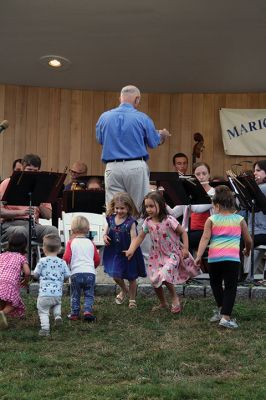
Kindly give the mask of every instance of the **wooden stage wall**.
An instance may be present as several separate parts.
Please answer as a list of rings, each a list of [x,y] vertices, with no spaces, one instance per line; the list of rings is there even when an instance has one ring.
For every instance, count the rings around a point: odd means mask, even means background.
[[[0,174],[2,178],[10,176],[12,161],[30,152],[39,154],[42,160],[42,169],[62,172],[66,166],[70,166],[75,160],[82,160],[88,164],[89,174],[103,175],[104,167],[100,159],[101,147],[95,140],[95,124],[100,114],[104,111],[117,106],[119,93],[109,92],[97,92],[81,90],[71,90],[51,88],[42,88],[7,85],[0,85],[0,120],[7,119],[10,125],[0,136]],[[223,150],[219,119],[219,108],[266,108],[266,93],[225,94],[221,93],[211,94],[142,94],[140,110],[148,114],[154,121],[157,129],[168,128],[173,136],[165,144],[157,149],[149,151],[150,155],[149,167],[151,171],[172,171],[172,156],[180,150],[188,155],[191,163],[191,156],[194,143],[193,134],[198,131],[203,134],[205,141],[205,147],[200,159],[210,164],[212,175],[223,175],[225,170],[230,168],[232,164],[248,159],[254,161],[260,157],[238,157],[226,156]]]

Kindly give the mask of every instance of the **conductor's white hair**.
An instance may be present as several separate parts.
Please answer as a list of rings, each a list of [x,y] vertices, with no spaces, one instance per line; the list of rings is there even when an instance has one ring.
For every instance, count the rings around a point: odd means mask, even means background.
[[[124,95],[124,96],[129,95],[135,95],[140,96],[140,90],[136,87],[132,85],[128,85],[128,86],[123,87],[121,91],[121,96]]]

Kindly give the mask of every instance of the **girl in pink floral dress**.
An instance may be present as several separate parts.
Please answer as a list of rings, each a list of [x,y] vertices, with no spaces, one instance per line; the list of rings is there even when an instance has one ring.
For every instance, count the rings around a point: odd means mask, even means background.
[[[130,260],[135,251],[149,232],[152,243],[149,258],[148,268],[147,272],[160,303],[155,309],[167,308],[168,306],[164,295],[163,286],[164,284],[170,292],[172,301],[171,312],[175,314],[181,312],[181,306],[179,298],[176,293],[174,285],[186,282],[190,278],[199,275],[200,269],[195,266],[194,260],[188,251],[188,237],[186,232],[174,217],[168,215],[164,199],[159,192],[151,192],[144,198],[143,209],[145,220],[143,224],[142,229],[137,238],[133,241],[126,254]],[[183,239],[181,244],[180,237]]]
[[[25,254],[27,245],[27,239],[23,232],[17,230],[9,237],[8,250],[0,255],[0,328],[5,328],[8,324],[6,319],[6,315],[22,317],[24,314],[25,308],[20,295],[20,288],[22,285],[27,283],[30,276],[30,271],[27,260],[24,254]],[[24,272],[24,283],[21,279],[21,272]]]

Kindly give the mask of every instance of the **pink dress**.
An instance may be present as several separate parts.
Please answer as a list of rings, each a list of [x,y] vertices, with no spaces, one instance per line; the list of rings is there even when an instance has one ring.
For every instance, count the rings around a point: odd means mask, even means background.
[[[175,231],[179,224],[175,218],[169,215],[161,223],[155,223],[149,218],[146,219],[143,224],[143,231],[150,234],[152,245],[149,256],[148,268],[147,272],[153,286],[157,288],[161,286],[163,282],[168,282],[174,284],[178,284],[186,282],[190,278],[199,275],[201,271],[195,265],[193,257],[190,254],[189,257],[184,259],[182,255],[181,248],[180,237]]]
[[[16,252],[5,252],[0,255],[0,300],[5,301],[12,304],[11,305],[16,308],[8,315],[23,317],[25,312],[25,307],[20,295],[20,286],[21,272],[23,264],[27,263],[26,257]]]

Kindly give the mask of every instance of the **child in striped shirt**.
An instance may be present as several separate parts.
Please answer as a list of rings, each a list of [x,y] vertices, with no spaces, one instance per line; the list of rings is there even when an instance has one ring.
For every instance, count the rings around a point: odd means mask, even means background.
[[[210,283],[217,305],[218,309],[214,311],[214,315],[209,322],[219,322],[219,325],[231,329],[239,328],[235,320],[231,319],[231,315],[235,300],[236,295],[238,278],[240,263],[240,239],[242,234],[245,245],[243,252],[246,257],[250,252],[252,240],[248,231],[247,225],[243,217],[235,213],[235,202],[233,194],[229,188],[225,185],[221,185],[216,187],[214,196],[212,200],[214,209],[214,214],[207,219],[199,246],[197,256],[195,262],[199,267],[201,258],[209,243],[208,262],[208,266],[210,278]]]

